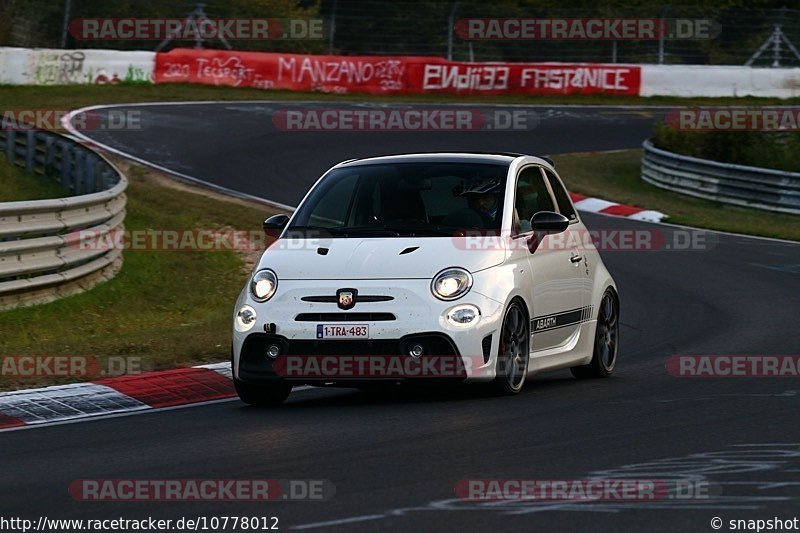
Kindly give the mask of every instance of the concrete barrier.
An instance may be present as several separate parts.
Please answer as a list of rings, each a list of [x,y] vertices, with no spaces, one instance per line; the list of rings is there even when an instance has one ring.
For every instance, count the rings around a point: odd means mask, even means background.
[[[83,84],[112,84],[122,82],[152,82],[155,63],[155,53],[142,51],[86,50],[29,49],[21,48],[0,48],[0,84],[19,85],[60,85]]]
[[[643,65],[640,96],[714,97],[741,97],[745,96],[785,98],[800,97],[800,68],[758,68],[739,66],[657,65]]]

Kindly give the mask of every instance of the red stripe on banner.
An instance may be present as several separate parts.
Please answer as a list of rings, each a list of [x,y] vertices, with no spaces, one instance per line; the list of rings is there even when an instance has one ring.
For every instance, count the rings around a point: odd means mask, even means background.
[[[628,216],[644,211],[644,209],[637,207],[630,206],[618,204],[606,208],[599,211],[600,213],[613,215],[620,216]]]
[[[13,427],[17,427],[26,425],[26,423],[19,419],[0,413],[0,429],[4,429]]]
[[[577,63],[480,63],[452,62],[436,57],[396,56],[337,56],[189,49],[174,49],[169,52],[156,54],[154,83],[191,83],[277,90],[314,91],[341,93],[402,94],[436,93],[455,94],[531,94],[535,95],[612,94],[639,95],[641,85],[641,67],[636,65]]]
[[[576,193],[569,193],[571,200],[575,203],[576,203],[583,200],[587,198],[587,196]]]
[[[228,398],[235,396],[233,385],[230,379],[210,369],[198,368],[185,368],[181,369],[147,373],[139,375],[105,379],[94,382],[110,387],[143,403],[155,408],[174,406]]]

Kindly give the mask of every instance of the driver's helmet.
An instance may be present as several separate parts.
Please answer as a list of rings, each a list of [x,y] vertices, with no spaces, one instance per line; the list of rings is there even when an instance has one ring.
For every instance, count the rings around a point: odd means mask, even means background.
[[[469,197],[469,195],[481,196],[486,195],[492,195],[495,200],[490,208],[484,211],[486,215],[494,218],[497,212],[498,202],[498,197],[500,189],[499,181],[488,181],[465,187],[459,195],[463,197]]]
[[[472,194],[482,195],[485,194],[498,194],[500,188],[498,183],[494,181],[479,183],[465,188],[460,194],[459,196],[466,196]]]

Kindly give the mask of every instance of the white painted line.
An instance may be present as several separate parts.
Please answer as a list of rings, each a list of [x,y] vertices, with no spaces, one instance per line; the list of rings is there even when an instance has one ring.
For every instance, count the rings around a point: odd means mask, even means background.
[[[300,525],[290,527],[290,529],[299,530],[334,526],[361,522],[382,519],[386,518],[387,516],[383,514],[376,514],[374,515],[366,515],[348,518]]]

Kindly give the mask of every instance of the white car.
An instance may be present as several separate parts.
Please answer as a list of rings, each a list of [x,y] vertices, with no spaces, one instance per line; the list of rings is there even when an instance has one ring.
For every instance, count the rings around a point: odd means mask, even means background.
[[[445,378],[472,383],[487,382],[500,394],[517,394],[530,374],[568,367],[576,377],[604,377],[612,374],[617,358],[619,330],[619,299],[616,285],[604,265],[551,162],[545,158],[509,153],[422,153],[349,160],[334,166],[315,183],[291,217],[279,214],[264,221],[264,231],[278,237],[264,253],[236,302],[233,319],[232,371],[236,390],[243,401],[253,405],[282,404],[296,384],[359,386],[379,380],[395,382],[429,378]]]

